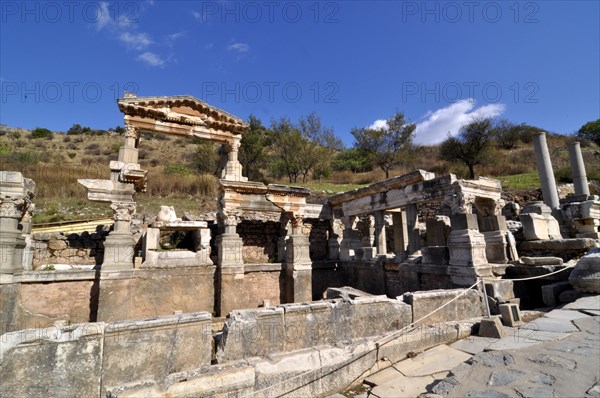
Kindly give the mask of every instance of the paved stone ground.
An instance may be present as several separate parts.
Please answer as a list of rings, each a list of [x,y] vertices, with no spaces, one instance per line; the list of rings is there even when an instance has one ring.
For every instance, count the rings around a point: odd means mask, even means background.
[[[587,296],[559,309],[552,310],[542,317],[515,328],[506,328],[506,336],[500,339],[484,338],[473,336],[455,343],[450,346],[442,345],[400,362],[367,378],[364,382],[368,388],[365,392],[345,394],[349,396],[381,398],[418,397],[476,397],[493,398],[516,397],[600,397],[600,308],[600,296]]]

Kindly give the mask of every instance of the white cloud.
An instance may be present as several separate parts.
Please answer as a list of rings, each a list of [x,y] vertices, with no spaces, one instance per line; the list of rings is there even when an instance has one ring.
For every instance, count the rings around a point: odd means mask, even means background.
[[[127,32],[122,32],[119,36],[119,40],[126,44],[130,48],[137,50],[142,50],[146,48],[153,43],[148,34],[144,33],[132,33],[125,31]]]
[[[505,109],[505,104],[491,104],[476,108],[474,100],[460,100],[444,108],[439,109],[433,112],[429,112],[425,115],[426,119],[417,124],[415,135],[415,143],[420,144],[436,144],[441,142],[446,139],[449,133],[454,135],[459,131],[460,127],[470,122],[475,118],[490,117],[495,117],[503,113]]]
[[[201,21],[203,20],[203,15],[200,13],[196,11],[192,11],[192,14],[195,19]]]
[[[227,49],[230,51],[235,51],[239,53],[245,53],[249,52],[250,48],[248,44],[240,42],[236,42],[229,45],[228,45]]]
[[[215,44],[211,42],[205,45],[205,49],[212,49],[214,45]]]
[[[116,13],[110,11],[108,2],[99,2],[96,11],[96,15],[94,20],[95,24],[97,30],[101,30],[107,28],[113,31],[119,29],[125,29],[129,28],[133,25],[133,21],[124,15],[119,15],[115,20],[114,15]]]
[[[150,52],[144,52],[137,57],[137,59],[142,61],[146,63],[151,66],[156,66],[161,67],[165,65],[165,61],[157,54]]]
[[[178,39],[186,35],[185,34],[184,32],[175,32],[177,33],[170,34],[166,37],[171,41],[173,41]]]
[[[387,121],[384,119],[377,119],[379,120],[375,120],[370,126],[367,127],[370,129],[374,129],[376,130],[381,129],[387,129]]]

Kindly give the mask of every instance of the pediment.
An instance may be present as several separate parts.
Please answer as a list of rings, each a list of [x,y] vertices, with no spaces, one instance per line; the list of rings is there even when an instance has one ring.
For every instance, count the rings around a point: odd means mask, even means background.
[[[118,100],[119,109],[125,116],[149,118],[164,122],[193,126],[204,126],[215,130],[228,131],[235,134],[241,134],[247,129],[248,125],[245,121],[222,110],[206,103],[192,96],[164,96],[140,97],[130,94],[126,94],[126,96]]]

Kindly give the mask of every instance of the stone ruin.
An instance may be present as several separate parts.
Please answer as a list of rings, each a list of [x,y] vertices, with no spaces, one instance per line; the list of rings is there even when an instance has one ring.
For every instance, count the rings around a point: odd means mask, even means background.
[[[111,203],[114,225],[107,235],[62,237],[59,245],[51,238],[30,234],[35,183],[16,172],[0,172],[0,299],[2,330],[0,369],[3,375],[0,395],[33,395],[50,392],[55,395],[115,396],[198,396],[254,394],[270,387],[270,394],[322,395],[344,389],[384,357],[397,360],[414,351],[469,335],[478,318],[491,314],[518,314],[518,307],[554,306],[586,292],[600,293],[599,253],[584,254],[600,244],[600,198],[590,194],[578,143],[569,145],[576,194],[559,201],[544,134],[535,135],[534,141],[544,201],[526,204],[518,215],[519,206],[502,201],[500,182],[492,179],[462,180],[451,174],[440,176],[421,170],[327,198],[321,205],[308,204],[309,189],[248,181],[236,156],[247,124],[240,119],[190,96],[138,97],[129,94],[117,102],[125,120],[125,141],[117,160],[109,162],[110,179],[80,180],[90,200]],[[199,138],[222,144],[217,217],[200,221],[178,216],[173,208],[164,205],[156,220],[132,233],[136,210],[135,193],[145,191],[148,175],[137,162],[141,131]],[[40,245],[79,252],[92,244],[97,266],[64,270],[31,269],[44,261]],[[186,237],[188,250],[164,250],[160,236],[175,231]],[[375,344],[374,337],[391,336],[418,322],[419,333]],[[423,321],[422,317],[451,300],[457,300]],[[582,257],[570,278],[567,269]],[[525,277],[539,278],[531,281],[513,281]],[[313,368],[322,375],[304,374]],[[36,376],[21,377],[22,372]]]

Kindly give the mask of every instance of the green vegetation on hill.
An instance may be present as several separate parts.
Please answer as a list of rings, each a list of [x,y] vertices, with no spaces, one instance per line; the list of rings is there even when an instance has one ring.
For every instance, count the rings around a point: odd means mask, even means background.
[[[412,145],[411,136],[412,129],[402,130],[402,123],[390,132],[361,130],[366,140],[350,148],[344,148],[331,129],[323,124],[316,114],[311,114],[294,122],[284,117],[272,122],[268,128],[257,118],[250,116],[250,128],[243,138],[239,156],[245,174],[255,181],[306,186],[318,196],[325,196],[361,187],[386,178],[386,170],[390,178],[418,168],[438,174],[454,173],[465,179],[472,173],[501,180],[504,189],[537,189],[539,185],[533,148],[531,144],[531,131],[540,130],[532,126],[501,121],[486,128],[484,151],[477,155],[477,161],[470,169],[467,162],[451,155],[443,145],[425,146]],[[76,182],[80,178],[106,179],[109,175],[108,163],[116,158],[123,142],[123,127],[101,130],[75,125],[66,133],[59,133],[40,128],[31,131],[0,126],[0,169],[20,171],[37,183],[35,223],[110,216],[112,212],[107,204],[88,202],[84,188]],[[139,213],[156,213],[161,204],[173,204],[179,214],[188,211],[194,214],[216,210],[215,200],[217,193],[218,145],[193,139],[143,132],[139,152],[141,167],[149,171],[147,192],[137,195]],[[571,181],[567,145],[574,137],[549,134],[547,139],[558,184]],[[589,179],[600,181],[599,147],[589,139],[579,136]],[[385,141],[377,140],[395,131],[406,140],[396,145],[384,145]],[[393,165],[381,167],[377,162],[387,155]],[[375,156],[364,148],[372,145],[379,155]],[[468,144],[468,137],[458,136],[457,141]],[[399,158],[390,152],[398,149]]]

